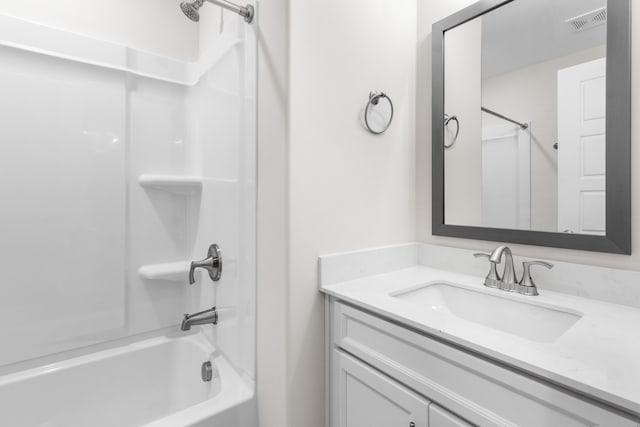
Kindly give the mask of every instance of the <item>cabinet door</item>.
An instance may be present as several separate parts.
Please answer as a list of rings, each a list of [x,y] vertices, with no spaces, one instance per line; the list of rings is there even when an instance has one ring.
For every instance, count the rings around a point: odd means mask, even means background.
[[[448,411],[432,403],[429,408],[429,427],[472,427],[472,425],[464,421],[460,418],[456,416]]]
[[[428,427],[428,412],[429,402],[420,396],[373,369],[340,351],[334,349],[334,361],[335,365],[333,387],[333,402],[332,427]]]

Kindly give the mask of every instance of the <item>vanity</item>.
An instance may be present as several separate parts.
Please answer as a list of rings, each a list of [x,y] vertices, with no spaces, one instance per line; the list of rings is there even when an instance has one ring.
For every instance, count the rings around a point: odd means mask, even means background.
[[[640,427],[640,342],[636,328],[640,321],[640,309],[541,289],[536,297],[485,287],[483,283],[487,260],[473,259],[473,251],[414,244],[358,253],[321,257],[320,264],[322,291],[326,296],[328,377],[330,425],[336,427],[411,426],[415,427],[492,426],[579,426]],[[598,267],[583,266],[582,277],[601,277],[610,274]],[[465,274],[448,270],[446,258],[453,258],[467,266]],[[447,255],[433,255],[444,251]]]

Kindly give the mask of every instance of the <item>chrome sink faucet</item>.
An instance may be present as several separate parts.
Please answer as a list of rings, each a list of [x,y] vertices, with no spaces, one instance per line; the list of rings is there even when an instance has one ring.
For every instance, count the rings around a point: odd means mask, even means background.
[[[484,285],[488,287],[495,288],[511,292],[517,292],[529,296],[533,296],[538,295],[537,289],[530,273],[530,267],[534,265],[540,265],[550,269],[554,264],[541,261],[527,261],[523,262],[523,275],[520,281],[517,280],[512,253],[509,247],[505,246],[498,246],[491,254],[479,253],[474,254],[475,257],[485,257],[489,259],[490,263],[490,270],[485,279]],[[501,262],[504,255],[505,263],[502,275],[497,272],[497,265]]]
[[[512,253],[509,247],[505,246],[499,246],[490,254],[489,260],[492,264],[497,266],[501,261],[504,253],[505,263],[503,273],[499,285],[499,289],[511,292],[518,292],[518,282],[516,276]]]
[[[491,254],[479,253],[474,254],[475,257],[485,257],[489,259],[491,267],[489,273],[485,279],[484,286],[510,291],[517,291],[517,285],[518,285],[515,273],[512,252],[507,246],[500,246],[494,250]],[[500,262],[504,253],[505,259],[505,264],[502,275],[498,274],[497,267]]]

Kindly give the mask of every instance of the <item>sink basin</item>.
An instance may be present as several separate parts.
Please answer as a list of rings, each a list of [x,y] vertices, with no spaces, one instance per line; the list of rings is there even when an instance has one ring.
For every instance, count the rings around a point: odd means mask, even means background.
[[[474,290],[448,283],[433,283],[393,293],[391,296],[436,312],[450,315],[491,328],[534,341],[543,342],[553,342],[564,333],[582,317],[582,313],[566,309],[521,301],[517,300],[518,296],[507,294],[503,296],[496,294],[505,291],[493,290]]]

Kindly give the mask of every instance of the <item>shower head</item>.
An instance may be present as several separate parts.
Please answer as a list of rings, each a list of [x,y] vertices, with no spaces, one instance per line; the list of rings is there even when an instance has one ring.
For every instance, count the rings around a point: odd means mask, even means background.
[[[246,23],[251,23],[254,16],[254,8],[252,5],[240,6],[233,3],[227,0],[206,0],[221,7],[232,11],[243,17]],[[183,1],[180,5],[182,12],[191,20],[198,23],[200,18],[199,9],[204,4],[205,0],[192,0],[190,1]]]
[[[195,22],[199,22],[200,17],[198,9],[204,4],[204,0],[196,0],[192,1],[185,1],[180,4],[180,7],[183,13],[191,20]]]

